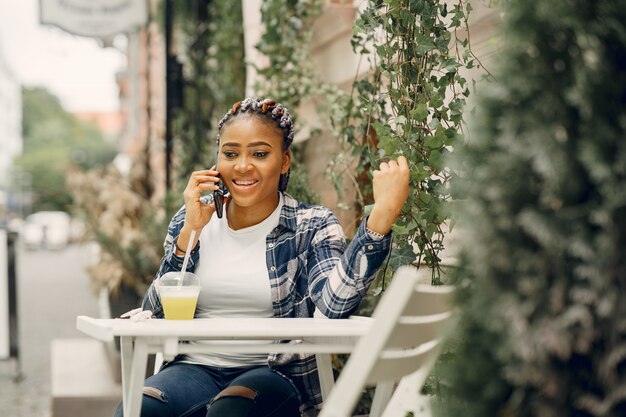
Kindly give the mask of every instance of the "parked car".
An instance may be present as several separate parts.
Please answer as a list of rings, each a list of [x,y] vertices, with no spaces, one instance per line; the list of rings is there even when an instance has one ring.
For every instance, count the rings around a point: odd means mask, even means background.
[[[70,243],[71,239],[71,218],[66,212],[58,211],[43,211],[32,214],[27,217],[22,230],[22,239],[27,249],[62,249]]]

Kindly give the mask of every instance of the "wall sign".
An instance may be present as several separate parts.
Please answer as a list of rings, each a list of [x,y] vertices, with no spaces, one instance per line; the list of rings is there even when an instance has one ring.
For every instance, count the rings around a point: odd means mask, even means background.
[[[132,31],[147,23],[148,17],[148,9],[147,0],[40,0],[40,20],[42,24],[54,25],[72,34],[88,37],[101,38],[110,38],[117,34]]]

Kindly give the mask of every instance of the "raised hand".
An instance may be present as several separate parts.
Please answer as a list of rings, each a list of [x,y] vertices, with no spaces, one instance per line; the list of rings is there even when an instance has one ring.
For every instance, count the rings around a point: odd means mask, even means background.
[[[381,163],[378,170],[373,171],[373,183],[374,206],[368,219],[367,226],[371,231],[382,234],[387,234],[398,217],[405,202],[409,194],[409,168],[405,156],[400,156],[397,161],[393,160]]]
[[[218,187],[217,183],[220,181],[218,174],[219,174],[214,165],[211,169],[207,170],[196,171],[192,173],[183,194],[186,213],[184,225],[176,241],[177,247],[183,250],[187,247],[192,230],[196,231],[194,241],[192,247],[194,247],[199,239],[201,229],[209,222],[215,210],[215,203],[207,204],[201,201],[201,197],[203,193],[215,191]],[[180,250],[177,250],[177,254],[185,253]]]

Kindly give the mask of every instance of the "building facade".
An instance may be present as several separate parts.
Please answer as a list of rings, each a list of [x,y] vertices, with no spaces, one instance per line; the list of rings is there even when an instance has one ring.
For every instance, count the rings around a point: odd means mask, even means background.
[[[162,30],[155,18],[159,5],[159,0],[149,0],[149,8],[150,18],[148,23],[137,31],[127,34],[128,41],[126,46],[127,68],[117,74],[120,98],[120,109],[124,122],[119,137],[120,158],[124,159],[123,165],[127,167],[131,178],[145,182],[148,189],[145,193],[154,202],[161,202],[166,195],[165,184],[165,50]]]

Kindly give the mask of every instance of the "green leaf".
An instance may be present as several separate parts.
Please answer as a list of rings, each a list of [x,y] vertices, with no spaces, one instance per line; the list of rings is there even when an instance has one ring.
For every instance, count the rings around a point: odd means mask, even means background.
[[[394,49],[388,46],[383,44],[384,45],[375,45],[375,48],[379,56],[385,58],[390,55],[391,55],[396,52],[395,51]]]
[[[422,181],[430,176],[430,172],[425,167],[423,163],[418,163],[413,166],[411,170],[410,177],[412,183],[418,183]]]
[[[430,106],[434,108],[438,108],[444,105],[444,101],[442,97],[438,96],[436,96],[432,98],[430,102]]]
[[[389,263],[393,270],[397,270],[400,266],[409,265],[416,260],[417,256],[413,251],[413,249],[411,245],[405,242],[403,242],[397,246],[393,248],[391,253]]]
[[[402,23],[403,27],[410,27],[415,21],[416,20],[416,16],[408,11],[404,9],[400,11],[400,16]]]
[[[386,136],[380,137],[379,142],[379,148],[383,150],[386,156],[390,156],[395,154],[398,149],[400,149],[401,142],[396,136],[388,135]]]
[[[411,116],[417,123],[422,122],[426,120],[428,115],[428,110],[426,104],[422,103],[419,103],[414,110],[411,111]]]
[[[426,137],[425,141],[425,145],[431,149],[438,149],[442,147],[445,141],[446,137],[445,129],[440,126],[436,130],[434,135]]]
[[[423,55],[430,51],[435,50],[435,45],[432,39],[426,36],[422,35],[418,33],[415,37],[415,49],[418,54]]]
[[[440,151],[435,149],[436,150],[432,150],[429,159],[430,164],[431,164],[436,172],[437,172],[441,171],[442,161],[442,155]]]
[[[372,126],[376,131],[376,132],[379,137],[392,135],[393,131],[392,128],[387,124],[377,121],[373,123],[372,122]]]
[[[459,63],[453,58],[445,58],[440,62],[440,66],[444,69],[451,72],[456,72],[462,65]]]
[[[432,224],[428,224],[426,228],[426,234],[428,239],[432,239],[433,235],[438,231],[437,227],[434,224],[430,223]]]
[[[393,232],[397,234],[405,235],[409,233],[409,230],[406,226],[398,224],[393,224],[392,227]]]
[[[396,222],[392,227],[395,233],[408,234],[418,227],[417,222],[412,219],[402,219]]]
[[[458,114],[462,114],[462,111],[465,104],[465,100],[461,99],[457,99],[450,102],[449,107],[450,110],[453,115]]]

